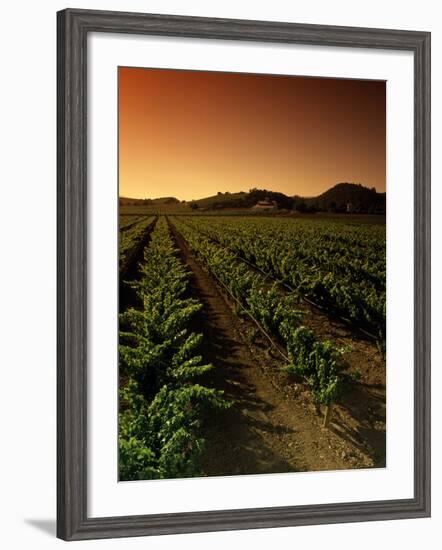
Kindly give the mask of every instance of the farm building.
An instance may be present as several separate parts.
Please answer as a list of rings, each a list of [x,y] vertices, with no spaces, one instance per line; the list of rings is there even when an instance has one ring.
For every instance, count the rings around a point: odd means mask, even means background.
[[[252,207],[253,210],[268,211],[275,210],[277,209],[277,205],[276,201],[268,200],[270,199],[265,199],[257,202],[257,204]]]

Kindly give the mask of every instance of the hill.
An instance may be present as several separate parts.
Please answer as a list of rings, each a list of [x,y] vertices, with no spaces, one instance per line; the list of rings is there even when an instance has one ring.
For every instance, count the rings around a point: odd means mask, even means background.
[[[217,195],[190,202],[191,207],[197,209],[253,208],[258,202],[265,201],[274,203],[278,209],[295,210],[302,212],[346,212],[378,214],[385,214],[386,197],[385,193],[379,193],[373,188],[371,189],[360,184],[348,183],[340,183],[316,197],[303,197],[297,196],[291,197],[279,192],[271,191],[264,189],[252,189],[248,192],[230,193],[218,193]]]
[[[223,193],[219,192],[217,195],[190,202],[194,205],[197,205],[197,208],[208,209],[243,208],[250,208],[254,206],[260,201],[274,201],[279,209],[291,209],[293,204],[293,199],[282,193],[261,189],[253,188],[248,192],[228,193],[230,192]]]
[[[136,206],[147,205],[158,205],[177,204],[181,201],[174,197],[165,197],[154,199],[138,199],[123,197],[119,197],[119,203],[121,206],[126,205],[132,205]]]
[[[206,198],[200,199],[194,201],[190,201],[191,206],[196,204],[198,208],[209,209],[232,208],[238,208],[246,206],[246,198],[248,193],[244,192],[232,193],[227,192],[223,193],[218,191],[217,195],[211,196]]]
[[[308,209],[317,211],[338,212],[347,212],[377,214],[385,214],[386,204],[386,194],[377,192],[375,188],[368,188],[360,184],[348,183],[340,183],[318,196],[313,198],[300,199],[300,203],[303,201]]]
[[[134,199],[123,197],[119,198],[120,205],[129,206],[179,206],[184,209],[189,208],[202,211],[209,210],[234,209],[249,209],[259,204],[272,204],[276,210],[294,210],[302,213],[327,212],[343,213],[348,212],[366,214],[385,214],[386,208],[386,194],[377,192],[375,188],[369,188],[360,184],[348,183],[339,183],[320,195],[315,197],[288,196],[282,193],[263,189],[252,188],[247,192],[232,193],[228,192],[219,192],[215,195],[192,201],[181,201],[174,197],[165,197],[154,199]]]

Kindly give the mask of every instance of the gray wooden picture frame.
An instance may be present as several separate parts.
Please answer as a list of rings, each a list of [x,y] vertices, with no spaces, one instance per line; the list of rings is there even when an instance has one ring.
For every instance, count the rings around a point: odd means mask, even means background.
[[[58,216],[57,252],[58,270],[58,309],[57,468],[57,536],[69,540],[197,532],[425,517],[430,516],[430,33],[422,32],[253,21],[67,9],[57,14],[58,126],[57,142]],[[396,500],[181,513],[91,518],[87,516],[87,164],[87,37],[89,32],[100,32],[215,39],[405,50],[414,52],[414,252],[415,256],[414,357],[414,498]]]

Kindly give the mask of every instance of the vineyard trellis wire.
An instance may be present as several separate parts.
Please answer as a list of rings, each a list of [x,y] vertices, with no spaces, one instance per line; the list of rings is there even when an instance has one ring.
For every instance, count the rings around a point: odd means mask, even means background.
[[[283,354],[284,359],[289,359],[289,364],[284,368],[289,372],[301,375],[311,389],[317,403],[321,403],[327,406],[325,421],[329,422],[332,403],[336,400],[342,388],[342,378],[339,373],[340,369],[339,359],[349,348],[336,346],[330,342],[317,340],[312,331],[300,323],[301,312],[294,310],[291,302],[282,300],[272,290],[268,291],[259,286],[257,277],[253,280],[243,271],[234,267],[237,261],[236,255],[225,256],[220,260],[219,250],[210,249],[216,245],[206,242],[202,243],[200,234],[198,239],[192,238],[192,233],[199,234],[184,224],[181,228],[181,234],[209,271],[212,276],[221,283],[224,288],[228,288],[230,294],[236,295],[236,302],[242,300],[259,312],[264,323],[274,324],[273,329],[286,345],[288,355]],[[257,321],[256,316],[241,303],[244,310],[260,328],[264,324]],[[264,335],[273,345],[273,340],[265,330]],[[269,301],[273,301],[274,309],[265,304]],[[243,291],[247,288],[249,292],[245,298]],[[173,222],[181,224],[175,217]],[[220,276],[224,276],[225,281],[221,281]]]
[[[291,293],[299,293],[299,289],[296,289],[291,286],[285,281],[278,278],[244,257],[230,247],[221,242],[215,237],[206,232],[200,228],[189,224],[186,224],[192,229],[200,233],[223,249],[235,255],[239,261],[243,262],[262,274],[265,277],[273,281]],[[320,310],[332,315],[352,328],[357,330],[375,342],[379,342],[379,336],[374,335],[365,328],[359,325],[350,319],[345,317],[334,311],[332,312],[326,307],[319,304],[310,298],[302,294],[299,294],[300,299],[304,301],[308,304]],[[181,222],[185,216],[180,216]]]

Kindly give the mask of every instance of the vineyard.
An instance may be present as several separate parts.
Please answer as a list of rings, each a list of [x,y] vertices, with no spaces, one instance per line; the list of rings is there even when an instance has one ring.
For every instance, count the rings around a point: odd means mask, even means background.
[[[344,220],[315,220],[252,216],[171,215],[120,215],[119,281],[127,295],[120,316],[120,391],[119,458],[121,480],[150,479],[385,466],[386,235],[384,225],[348,223]]]
[[[127,382],[121,390],[121,410],[119,424],[120,477],[124,480],[187,477],[198,474],[198,458],[202,450],[202,441],[198,434],[201,418],[206,410],[227,407],[228,403],[217,390],[208,388],[194,381],[213,367],[201,364],[202,357],[196,354],[202,335],[189,331],[190,319],[201,306],[197,300],[183,297],[187,286],[188,274],[177,258],[164,217],[160,219],[152,233],[150,244],[145,248],[140,279],[133,284],[142,307],[138,309],[130,308],[121,315],[121,325],[128,328],[120,332],[120,370],[122,377],[127,377]]]
[[[122,216],[120,223],[119,256],[119,269],[120,277],[125,276],[131,263],[144,243],[144,238],[154,224],[155,218],[150,216],[136,216],[135,219],[131,216]]]
[[[380,340],[385,339],[386,266],[385,251],[385,229],[378,226],[361,226],[357,228],[334,223],[322,223],[319,228],[316,223],[300,222],[293,224],[291,220],[281,219],[254,220],[237,218],[233,221],[225,218],[196,218],[185,221],[189,227],[212,242],[222,245],[235,254],[247,260],[267,274],[284,282],[290,291],[295,292],[371,331]]]

